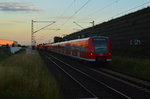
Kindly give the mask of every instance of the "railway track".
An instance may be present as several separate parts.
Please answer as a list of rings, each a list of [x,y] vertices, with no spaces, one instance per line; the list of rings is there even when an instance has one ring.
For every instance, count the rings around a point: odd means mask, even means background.
[[[103,98],[118,99],[130,99],[132,98],[128,96],[106,84],[95,78],[77,68],[73,67],[70,65],[66,63],[52,55],[49,54],[44,56],[48,58],[46,59],[48,59],[60,69],[73,80],[77,83],[86,91],[92,96],[94,96],[91,98]]]
[[[61,67],[58,67],[60,66],[55,64],[58,64],[54,62],[56,61],[54,61],[49,57],[44,54],[46,53],[40,53],[42,57],[47,65],[49,70],[53,75],[57,81],[59,85],[60,89],[60,93],[61,92],[63,97],[65,98],[63,99],[71,99],[78,98],[76,99],[81,98],[86,98],[99,99],[91,92],[89,92],[91,91],[87,89],[79,82],[73,77],[68,73],[64,71]]]
[[[89,95],[95,98],[104,98],[117,99],[128,98],[126,99],[136,98],[140,99],[150,97],[150,92],[146,85],[149,85],[148,81],[144,87],[143,88],[143,84],[138,84],[138,83],[139,80],[137,78],[134,82],[130,80],[134,78],[130,77],[126,77],[126,75],[124,75],[117,73],[117,72],[106,69],[102,69],[102,68],[97,70],[97,68],[92,68],[85,66],[85,64],[78,63],[75,61],[71,59],[64,58],[64,56],[59,55],[59,59],[58,57],[57,59],[58,55],[46,53],[46,57],[54,64],[58,66],[60,66],[61,70],[64,69],[62,70],[68,74],[66,75],[71,75],[74,79],[80,86],[82,85],[85,91],[90,91],[91,95]],[[93,87],[89,89],[89,85]],[[143,83],[145,82],[141,81],[139,82],[143,82]],[[129,81],[128,78],[130,78],[130,79]],[[55,57],[56,55],[57,57]]]
[[[105,68],[100,68],[102,69],[97,70],[99,71],[95,70],[94,71],[98,72],[102,72],[110,75],[121,79],[125,81],[129,82],[130,85],[133,85],[137,87],[146,92],[150,93],[150,82],[148,80],[144,80],[140,78],[132,76],[132,75],[125,74],[114,70]]]

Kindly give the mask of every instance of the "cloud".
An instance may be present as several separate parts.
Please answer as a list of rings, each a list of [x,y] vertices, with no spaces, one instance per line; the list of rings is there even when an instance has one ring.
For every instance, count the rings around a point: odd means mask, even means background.
[[[5,11],[18,12],[38,12],[42,11],[42,9],[34,8],[29,5],[29,4],[18,2],[0,2],[0,11],[4,11],[7,12]]]

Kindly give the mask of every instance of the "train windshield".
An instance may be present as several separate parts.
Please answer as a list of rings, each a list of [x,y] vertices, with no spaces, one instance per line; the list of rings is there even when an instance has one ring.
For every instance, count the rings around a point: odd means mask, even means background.
[[[94,38],[93,40],[94,44],[94,48],[96,53],[107,53],[108,51],[108,40],[104,38]]]

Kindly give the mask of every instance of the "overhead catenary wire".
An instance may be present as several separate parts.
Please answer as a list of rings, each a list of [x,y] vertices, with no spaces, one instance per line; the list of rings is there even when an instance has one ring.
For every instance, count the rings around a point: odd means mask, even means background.
[[[56,22],[54,21],[50,21],[53,22],[49,24],[35,31],[32,32],[34,33],[38,32],[50,26]]]
[[[68,10],[69,8],[70,10],[70,7],[74,4],[74,0],[68,5],[70,6],[67,6],[61,14],[57,17],[50,17],[52,18],[56,18],[56,21],[54,22],[58,23],[59,21],[64,15]]]
[[[96,11],[89,14],[88,15],[88,16],[92,16],[96,14],[98,13],[96,12],[99,12],[115,4],[119,1],[121,0],[116,0],[112,2],[97,10]]]
[[[63,17],[66,12],[68,12],[68,9],[72,8],[71,7],[71,5],[72,7],[75,1],[73,0],[64,10],[57,18],[55,22],[57,22],[57,24],[62,17]],[[55,29],[57,31],[61,29]],[[51,27],[50,30],[52,30]],[[53,28],[53,30],[54,30],[54,29]]]
[[[73,17],[81,10],[92,0],[89,0],[84,4],[76,11],[75,12],[75,13],[70,16],[60,27],[61,28]]]
[[[39,35],[36,35],[36,39],[34,40],[39,41],[41,41],[45,39],[48,39],[47,36],[48,38],[51,33],[50,34],[48,33],[41,36]],[[61,29],[48,29],[49,30],[59,31]],[[55,34],[57,33],[55,32],[54,32]],[[44,30],[45,30],[45,29],[44,28]],[[47,30],[47,29],[46,29],[46,30]]]
[[[64,17],[64,14],[69,10],[67,9],[71,9],[69,8],[74,4],[74,0],[73,0],[65,10],[61,13],[59,17],[61,18],[63,15]],[[56,21],[58,21],[57,19]]]
[[[62,27],[74,16],[88,4],[91,0],[87,0],[77,11],[75,8],[75,4],[76,0],[73,0],[69,5],[62,13],[59,17],[61,17],[55,21],[58,22],[63,15],[67,12],[70,7],[74,4],[74,5],[75,13],[74,11],[73,15],[72,15],[60,26]],[[107,5],[108,6],[114,3],[113,1],[111,4]],[[119,0],[115,0],[115,2],[117,1]],[[105,5],[104,9],[106,7]],[[84,28],[81,26],[80,26],[80,27]]]
[[[119,2],[121,0],[114,0],[114,1],[108,4],[97,10],[87,15],[86,16],[90,17],[87,19],[90,19],[95,20],[92,18],[90,18],[96,14],[99,14],[97,13],[115,4]],[[92,23],[90,22],[77,22],[80,23]],[[78,21],[80,20],[79,18]]]
[[[48,34],[49,35],[48,33],[47,35],[45,35],[36,39],[36,41],[40,42],[41,41],[45,41],[50,40],[47,38],[49,38]]]
[[[135,7],[129,9],[125,11],[119,13],[111,17],[104,19],[103,22],[110,19],[110,18],[114,18],[115,17],[126,13],[130,11],[140,7],[150,3],[150,1],[145,3],[144,3]]]
[[[73,23],[74,23],[78,26],[83,29],[85,27],[83,27],[74,21]]]
[[[77,10],[67,19],[66,20],[60,27],[61,28],[72,18],[81,10],[92,0],[89,0],[84,4]],[[135,7],[122,12],[118,13],[115,15],[109,18],[107,18],[100,22],[101,23],[113,17],[115,17],[127,12],[128,12],[134,9],[138,8],[142,6],[150,3],[150,1],[148,2],[147,2],[143,4],[139,5]],[[116,0],[112,2],[98,10],[95,12],[99,11],[98,12],[103,10],[111,6],[117,2],[121,0]],[[60,15],[63,16],[68,10],[68,8],[70,8],[73,4],[75,1],[76,0],[73,0],[67,8],[67,10],[66,10]],[[95,13],[94,11],[93,14]]]
[[[115,4],[121,0],[116,0],[108,4],[97,10],[91,13],[86,15],[86,16],[90,17],[87,19],[90,19],[95,20],[91,18],[93,16],[97,14],[99,14],[97,13]],[[79,18],[78,21],[80,20]],[[84,23],[83,21],[82,23]],[[85,23],[87,23],[86,21]],[[80,23],[81,23],[81,22],[80,21]]]
[[[73,15],[68,18],[60,27],[61,28],[74,16],[87,5],[91,0],[89,0],[84,4],[77,10],[75,8],[75,4],[76,0],[73,0],[69,5],[62,13],[59,17],[61,17],[55,21],[58,23],[58,22],[60,19],[60,18],[64,16],[64,14],[69,10],[67,9],[71,9],[70,8],[74,3],[74,9],[76,10]]]

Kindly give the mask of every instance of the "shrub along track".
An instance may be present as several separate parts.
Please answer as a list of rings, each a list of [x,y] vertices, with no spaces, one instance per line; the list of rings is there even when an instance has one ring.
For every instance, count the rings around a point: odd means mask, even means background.
[[[87,66],[84,64],[80,62],[74,61],[75,60],[61,55],[59,55],[54,53],[42,52],[44,56],[47,61],[52,61],[48,63],[55,65],[54,68],[56,65],[62,66],[61,68],[71,75],[81,83],[85,87],[92,93],[94,94],[92,96],[92,94],[88,96],[89,98],[89,96],[101,98],[111,98],[109,99],[116,98],[114,99],[123,98],[146,98],[150,97],[149,92],[150,94],[149,90],[142,87],[142,88],[138,86],[119,76],[120,77],[112,75],[114,73],[111,73],[104,69],[95,68]],[[75,96],[72,97],[84,97],[88,94],[81,96],[83,95],[78,94],[78,96],[73,95]],[[68,94],[68,98],[69,96],[68,92],[66,92],[66,97]],[[87,74],[90,78],[86,78]],[[56,71],[55,74],[56,75],[57,75]],[[68,82],[69,84],[72,82]],[[71,89],[68,91],[72,91]],[[75,87],[74,84],[73,86]],[[79,72],[80,70],[80,74]],[[59,81],[61,81],[60,79]],[[65,87],[67,87],[66,85]],[[71,85],[70,87],[72,87]],[[74,91],[73,93],[75,93]],[[74,68],[76,69],[73,69]]]

